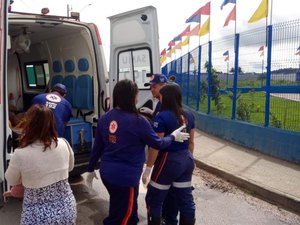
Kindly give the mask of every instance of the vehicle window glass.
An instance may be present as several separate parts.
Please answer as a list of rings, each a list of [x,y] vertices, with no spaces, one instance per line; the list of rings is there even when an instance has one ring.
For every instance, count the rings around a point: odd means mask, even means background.
[[[134,49],[136,50],[125,51],[120,53],[119,56],[118,62],[119,62],[118,66],[119,70],[118,75],[118,80],[127,79],[129,79],[135,81],[138,86],[139,89],[148,89],[148,87],[144,87],[144,84],[148,82],[150,80],[146,76],[147,73],[151,73],[152,72],[151,67],[152,69],[150,50],[148,49]]]
[[[50,78],[49,73],[49,66],[47,62],[35,62],[31,63],[26,63],[25,66],[26,73],[27,79],[27,85],[29,88],[36,89],[42,89],[46,88],[47,84],[48,83]]]

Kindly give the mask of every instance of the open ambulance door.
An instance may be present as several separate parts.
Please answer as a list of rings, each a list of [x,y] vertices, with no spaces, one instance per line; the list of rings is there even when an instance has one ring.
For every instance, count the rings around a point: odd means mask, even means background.
[[[151,80],[146,74],[153,73],[160,73],[159,50],[159,45],[158,22],[156,8],[152,6],[148,6],[109,17],[110,23],[110,68],[109,72],[110,92],[111,98],[112,96],[113,89],[117,81],[124,79],[129,79],[135,81],[139,89],[139,101],[137,105],[138,108],[145,106],[153,109],[152,95],[149,88],[143,85]],[[111,106],[112,104],[112,98],[111,100]]]
[[[0,125],[0,183],[0,206],[3,202],[3,197],[2,193],[7,190],[7,183],[5,182],[4,175],[6,169],[8,165],[9,155],[10,157],[9,151],[12,151],[11,144],[11,131],[8,125],[8,110],[7,93],[6,86],[7,78],[6,80],[7,68],[6,69],[7,61],[7,50],[8,40],[7,25],[8,1],[0,1]]]

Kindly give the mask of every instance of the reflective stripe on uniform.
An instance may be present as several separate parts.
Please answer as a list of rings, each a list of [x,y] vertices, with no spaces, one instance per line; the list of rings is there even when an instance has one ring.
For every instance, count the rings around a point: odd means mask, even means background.
[[[189,182],[173,182],[172,185],[173,187],[180,188],[187,188],[192,186],[191,181],[187,181]]]
[[[170,190],[168,189],[172,186],[170,185],[165,185],[159,184],[151,180],[150,183],[150,185],[160,190]]]

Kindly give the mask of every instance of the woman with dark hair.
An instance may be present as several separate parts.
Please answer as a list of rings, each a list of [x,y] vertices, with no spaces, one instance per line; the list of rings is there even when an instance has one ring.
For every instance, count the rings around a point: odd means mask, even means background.
[[[151,172],[154,163],[154,166],[146,196],[146,203],[148,210],[148,225],[161,225],[162,206],[167,196],[172,199],[168,199],[168,203],[175,198],[174,205],[178,207],[180,214],[180,225],[191,225],[195,224],[195,204],[193,199],[191,181],[194,168],[194,160],[192,154],[194,147],[194,136],[195,120],[192,113],[182,108],[182,97],[180,87],[174,84],[167,84],[160,89],[160,98],[161,106],[160,111],[154,119],[153,125],[155,130],[159,136],[163,137],[169,134],[182,125],[186,125],[186,132],[190,134],[190,139],[181,143],[175,142],[164,149],[150,149],[146,168],[143,174],[143,182],[146,182],[147,178]],[[176,216],[177,214],[177,208],[172,206],[175,216],[175,221],[167,221],[167,224],[177,224]],[[172,196],[167,195],[171,189]]]
[[[147,119],[140,115],[136,107],[138,92],[137,84],[132,81],[125,79],[116,84],[113,91],[113,109],[101,117],[98,122],[97,127],[95,140],[89,163],[87,182],[90,187],[94,176],[96,176],[94,171],[97,163],[100,158],[100,175],[103,183],[108,191],[110,197],[109,216],[103,220],[103,225],[136,225],[139,221],[138,217],[137,202],[139,183],[145,160],[145,144],[159,149],[163,149],[170,145],[174,140],[181,142],[188,139],[188,134],[180,132],[183,127],[179,128],[169,135],[163,138],[157,136]]]
[[[74,168],[74,157],[73,152],[68,142],[64,139],[58,137],[53,113],[51,109],[39,104],[34,104],[26,113],[26,121],[20,139],[19,147],[15,151],[12,157],[8,168],[5,174],[6,179],[10,185],[14,185],[22,183],[25,188],[22,213],[21,218],[21,225],[38,224],[57,224],[66,225],[75,224],[76,220],[76,202],[68,181],[69,172]]]

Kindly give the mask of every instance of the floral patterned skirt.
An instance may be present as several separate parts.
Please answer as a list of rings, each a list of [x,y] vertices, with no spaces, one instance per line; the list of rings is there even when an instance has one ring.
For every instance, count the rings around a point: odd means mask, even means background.
[[[42,188],[25,188],[22,213],[21,218],[21,225],[72,225],[76,223],[77,210],[76,209],[76,201],[73,194],[67,179],[66,179]]]

